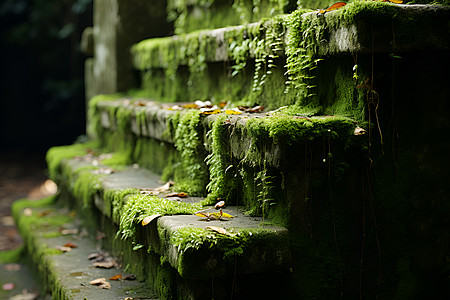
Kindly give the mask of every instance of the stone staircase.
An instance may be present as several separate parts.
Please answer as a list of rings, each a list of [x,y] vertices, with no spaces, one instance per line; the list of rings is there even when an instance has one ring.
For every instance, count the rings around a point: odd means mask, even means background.
[[[36,266],[45,261],[45,289],[56,299],[110,299],[123,297],[174,299],[318,299],[353,298],[410,299],[432,296],[435,300],[448,295],[449,243],[448,151],[450,126],[446,120],[450,91],[447,83],[450,42],[450,8],[445,5],[406,5],[372,1],[356,1],[326,13],[297,7],[295,1],[213,1],[167,1],[167,9],[177,35],[160,37],[153,27],[147,40],[142,18],[160,14],[160,10],[113,1],[116,9],[106,13],[98,0],[93,32],[95,55],[86,62],[88,109],[88,141],[50,149],[47,156],[50,177],[59,185],[60,194],[50,210],[72,209],[83,222],[65,221],[100,237],[97,245],[113,254],[127,271],[139,279],[124,291],[126,279],[95,297],[85,293],[100,290],[83,275],[78,289],[63,280],[63,272],[52,269],[53,261],[64,256],[34,255],[32,261]],[[23,234],[31,236],[27,245],[30,252],[41,244],[59,244],[35,239],[24,205],[16,205],[15,217]],[[139,90],[133,89],[132,78],[138,78]],[[77,235],[76,242],[90,238]],[[130,59],[121,52],[129,50]],[[122,30],[137,27],[136,32]],[[78,272],[90,274],[89,268]],[[114,23],[119,18],[124,24]]]

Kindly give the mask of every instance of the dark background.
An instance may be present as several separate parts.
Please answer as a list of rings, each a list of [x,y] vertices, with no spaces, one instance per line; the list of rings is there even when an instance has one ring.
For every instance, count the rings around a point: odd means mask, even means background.
[[[92,0],[2,0],[0,6],[0,47],[1,69],[0,92],[0,153],[43,153],[52,146],[72,143],[77,137],[85,132],[85,104],[83,74],[85,58],[80,49],[80,40],[83,29],[88,26],[92,26]]]

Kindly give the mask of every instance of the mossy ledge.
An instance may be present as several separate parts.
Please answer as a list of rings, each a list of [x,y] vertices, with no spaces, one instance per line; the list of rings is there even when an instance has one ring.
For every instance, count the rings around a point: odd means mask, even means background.
[[[101,299],[105,297],[112,298],[122,298],[132,295],[126,289],[137,290],[144,288],[142,284],[137,282],[125,282],[121,283],[110,281],[112,286],[110,290],[103,290],[97,287],[91,288],[89,281],[102,277],[108,278],[124,270],[118,269],[104,270],[97,268],[92,268],[91,261],[87,260],[87,255],[98,251],[96,243],[88,237],[76,234],[66,235],[62,234],[62,229],[75,229],[79,232],[83,232],[78,221],[74,218],[74,213],[57,204],[57,195],[39,200],[32,200],[22,199],[15,202],[12,208],[13,215],[20,233],[24,240],[27,261],[40,280],[40,291],[42,295],[51,295],[52,299],[60,300],[67,299]],[[60,249],[68,242],[76,246],[69,252],[64,253]],[[146,296],[154,295],[149,291]],[[139,292],[140,297],[145,295]]]
[[[249,24],[210,30],[205,30],[169,37],[145,40],[136,44],[131,49],[134,67],[141,72],[141,87],[156,99],[164,101],[193,101],[199,99],[263,105],[272,110],[285,105],[299,104],[303,106],[314,105],[323,105],[328,101],[339,101],[339,99],[328,99],[321,95],[319,84],[315,79],[330,55],[337,57],[342,54],[354,57],[349,60],[335,58],[333,62],[344,71],[336,75],[336,81],[342,81],[343,74],[350,73],[345,84],[357,93],[356,85],[361,85],[371,71],[370,54],[381,53],[388,55],[393,53],[450,49],[450,36],[447,30],[450,13],[449,6],[431,5],[397,5],[392,3],[377,1],[354,1],[339,9],[319,16],[316,11],[302,9]],[[354,82],[353,70],[358,55],[358,71],[362,82]]]
[[[180,286],[190,295],[198,293],[197,286],[210,279],[212,270],[215,277],[220,278],[228,285],[236,273],[234,260],[240,261],[248,267],[237,272],[246,280],[255,276],[272,272],[288,275],[290,253],[286,228],[274,226],[263,226],[261,218],[249,217],[238,211],[225,209],[228,213],[237,217],[226,221],[214,221],[206,222],[194,214],[197,210],[206,209],[199,202],[199,198],[189,197],[182,202],[141,194],[140,188],[155,188],[159,186],[159,176],[140,168],[126,167],[109,172],[107,167],[102,164],[102,158],[110,155],[96,156],[91,155],[93,149],[86,148],[87,155],[62,160],[58,169],[64,175],[58,176],[60,189],[64,195],[61,199],[79,210],[80,214],[86,216],[92,229],[96,227],[109,234],[105,239],[105,246],[116,251],[126,265],[142,279],[146,278],[162,292],[167,291],[163,286]],[[70,174],[78,178],[88,178],[85,185],[79,185],[86,191],[81,193],[86,199],[75,192],[72,182],[78,182]],[[159,274],[166,269],[168,283],[162,283],[147,271],[157,268]],[[228,234],[224,235],[210,230],[207,226],[220,226],[226,228]],[[140,224],[147,216],[155,219],[145,226]],[[268,259],[262,266],[259,262],[262,255]],[[240,285],[243,293],[249,292],[245,287]],[[58,157],[56,147],[52,154]],[[212,264],[203,264],[210,259]],[[264,280],[270,280],[271,276],[266,276]],[[277,260],[269,259],[275,255]],[[250,275],[244,275],[251,269]],[[218,290],[222,284],[217,284]],[[228,290],[224,295],[230,295]]]

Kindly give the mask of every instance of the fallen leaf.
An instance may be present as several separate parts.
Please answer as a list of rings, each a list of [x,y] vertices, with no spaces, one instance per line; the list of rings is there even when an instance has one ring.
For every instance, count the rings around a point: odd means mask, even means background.
[[[104,278],[98,278],[96,279],[95,279],[89,282],[92,285],[98,285],[102,284],[106,282],[106,279]]]
[[[39,293],[37,292],[29,292],[25,289],[24,289],[21,294],[18,294],[9,298],[9,300],[33,300],[38,299],[39,295]]]
[[[143,227],[147,225],[152,221],[157,218],[161,216],[161,214],[153,214],[155,215],[148,216],[143,219],[141,223]]]
[[[21,265],[19,264],[13,263],[9,263],[11,264],[6,264],[4,267],[5,270],[8,271],[19,271],[21,269]]]
[[[235,217],[225,212],[219,213],[221,212],[215,212],[211,213],[209,212],[199,211],[194,214],[197,216],[206,218],[208,220],[219,220],[222,218],[232,218]]]
[[[326,9],[324,10],[320,9],[318,10],[318,14],[321,15],[325,14],[325,13],[330,11],[335,10],[342,7],[346,5],[346,3],[344,2],[339,2],[335,3]]]
[[[385,2],[389,2],[399,4],[403,3],[403,0],[385,0]]]
[[[79,230],[75,228],[76,229],[65,229],[61,228],[60,231],[61,234],[64,235],[74,235],[79,233]]]
[[[223,212],[221,216],[223,218],[233,218],[235,217],[227,213]],[[219,216],[219,213],[212,213],[214,214],[218,214]]]
[[[360,127],[356,127],[354,131],[354,135],[356,135],[357,136],[366,134],[367,132],[366,130]]]
[[[92,285],[96,285],[100,287],[98,288],[109,289],[111,288],[111,284],[108,282],[107,282],[105,278],[98,278],[88,282]]]
[[[264,106],[255,106],[255,107],[248,109],[247,112],[252,113],[258,113],[263,111],[264,110]]]
[[[225,113],[228,115],[237,115],[242,114],[242,112],[238,110],[227,109],[229,110],[225,110]]]
[[[166,197],[178,197],[183,198],[188,196],[188,194],[184,192],[176,192],[168,194],[167,193]]]
[[[186,109],[195,109],[199,107],[199,105],[195,103],[190,103],[188,104],[187,104],[180,106]]]
[[[108,269],[112,268],[116,266],[116,262],[113,260],[108,261],[94,262],[93,261],[92,265],[99,268],[103,268]]]
[[[204,229],[209,229],[213,231],[217,232],[221,234],[228,235],[228,233],[225,228],[214,226],[208,226]]]
[[[198,107],[203,108],[211,108],[212,106],[212,102],[208,100],[206,101],[197,100],[196,102],[195,100],[195,103]]]
[[[9,291],[14,289],[15,288],[15,284],[11,282],[7,283],[6,283],[2,285],[2,289],[6,291]]]
[[[70,247],[61,246],[57,248],[59,250],[63,252],[68,252],[72,251],[72,248]]]
[[[108,279],[109,280],[118,280],[122,279],[122,274],[117,274]]]
[[[38,217],[43,217],[49,214],[51,211],[47,210],[43,211],[42,211],[37,214]]]
[[[78,248],[78,246],[70,242],[69,242],[64,245],[62,246],[65,247],[74,248]]]
[[[175,184],[171,181],[170,181],[165,184],[159,187],[155,188],[141,188],[140,190],[141,194],[149,194],[154,195],[170,190],[170,187],[174,185]]]
[[[201,111],[201,113],[205,115],[217,114],[221,112],[221,110],[219,109],[215,109],[203,108],[199,110]]]
[[[225,203],[225,201],[219,201],[217,204],[216,202],[215,209],[218,209],[224,207]]]
[[[130,274],[123,277],[124,280],[129,280],[131,281],[136,280],[136,276],[134,274]]]

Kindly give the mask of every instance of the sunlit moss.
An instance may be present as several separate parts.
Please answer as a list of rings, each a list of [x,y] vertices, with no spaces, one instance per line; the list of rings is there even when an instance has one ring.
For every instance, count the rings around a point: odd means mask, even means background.
[[[133,194],[127,198],[127,200],[120,214],[120,234],[122,238],[132,238],[135,233],[135,226],[139,223],[146,217],[158,214],[163,215],[192,214],[199,210],[202,206],[200,204],[179,202],[168,199],[145,195],[137,194]]]

